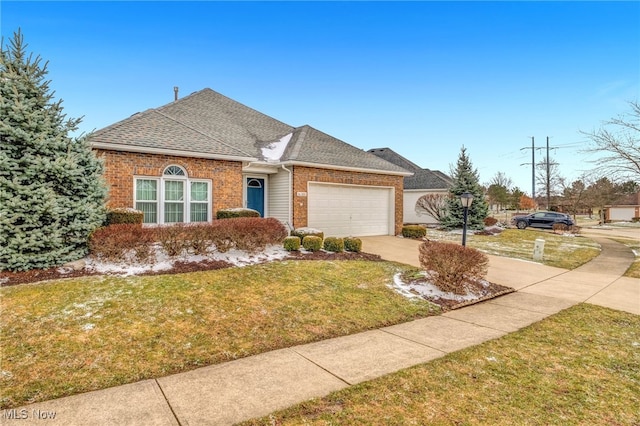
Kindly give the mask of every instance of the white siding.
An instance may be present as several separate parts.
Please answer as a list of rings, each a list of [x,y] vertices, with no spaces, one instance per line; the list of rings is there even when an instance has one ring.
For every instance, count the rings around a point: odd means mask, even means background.
[[[289,185],[289,172],[281,169],[275,174],[271,174],[269,177],[268,206],[269,216],[277,219],[284,223],[289,223],[291,226],[289,214],[291,203]]]
[[[417,213],[415,207],[417,201],[422,195],[444,193],[440,192],[432,192],[421,190],[404,190],[403,192],[403,223],[416,224],[437,224],[438,222],[431,216],[425,212]]]

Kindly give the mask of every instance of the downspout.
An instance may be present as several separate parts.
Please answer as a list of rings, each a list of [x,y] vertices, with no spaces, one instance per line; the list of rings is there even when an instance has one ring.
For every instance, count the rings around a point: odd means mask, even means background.
[[[287,223],[290,231],[294,229],[292,217],[293,201],[292,175],[292,171],[286,168],[287,167],[282,163],[282,169],[287,172],[289,177],[288,188],[288,219]]]

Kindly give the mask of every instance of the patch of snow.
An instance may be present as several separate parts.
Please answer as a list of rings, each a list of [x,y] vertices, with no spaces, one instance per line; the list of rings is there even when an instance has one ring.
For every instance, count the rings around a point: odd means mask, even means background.
[[[93,329],[95,326],[95,324],[89,323],[85,323],[82,328],[84,331],[88,331]]]
[[[455,300],[461,302],[469,301],[478,299],[479,295],[472,293],[468,293],[464,295],[460,295],[440,290],[436,285],[428,282],[406,283],[401,280],[401,273],[394,274],[393,284],[388,286],[400,294],[411,299],[416,297],[421,298],[427,297],[437,299]],[[480,282],[487,287],[489,283],[485,281]],[[427,277],[427,273],[423,271],[424,276]]]
[[[295,231],[295,232],[302,235],[317,234],[322,233],[322,231],[321,230],[309,227],[304,227],[300,228],[296,228]]]
[[[140,263],[133,261],[119,263],[107,262],[91,258],[87,259],[87,269],[92,270],[101,274],[109,274],[123,276],[129,276],[138,275],[147,272],[158,272],[171,269],[176,261],[187,262],[201,262],[207,260],[218,260],[225,261],[235,266],[246,266],[276,260],[280,260],[290,255],[282,246],[276,245],[267,246],[263,251],[255,254],[233,249],[223,253],[218,251],[213,251],[205,255],[197,255],[184,253],[180,256],[172,257],[167,256],[157,244],[150,259],[155,259],[155,261],[146,263]]]
[[[497,359],[494,357],[493,356],[485,358],[488,360],[486,361],[493,362],[497,362]]]
[[[270,143],[266,146],[261,149],[262,155],[265,160],[275,162],[280,160],[288,144],[291,139],[293,134],[289,133],[278,140]]]

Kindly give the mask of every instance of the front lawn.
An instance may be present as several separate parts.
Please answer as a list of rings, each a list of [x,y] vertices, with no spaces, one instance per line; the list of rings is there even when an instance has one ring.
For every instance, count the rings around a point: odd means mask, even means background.
[[[0,366],[1,409],[170,374],[276,349],[386,326],[436,314],[439,308],[424,300],[408,300],[386,286],[392,282],[394,273],[404,270],[405,266],[388,262],[354,261],[285,261],[219,270],[173,275],[130,277],[87,277],[0,288],[0,346],[2,350]]]
[[[580,236],[555,234],[553,232],[529,229],[522,230],[516,229],[507,229],[495,235],[476,235],[470,232],[467,236],[467,245],[477,249],[487,254],[528,260],[532,260],[534,243],[537,238],[545,240],[543,264],[566,269],[573,269],[588,262],[599,255],[600,251],[598,243],[589,238]],[[427,229],[426,237],[432,240],[460,242],[461,236],[459,232],[446,232],[434,229]]]
[[[395,373],[336,392],[327,397],[302,403],[264,418],[243,423],[247,425],[353,424],[428,425],[637,425],[640,421],[640,316],[583,303],[519,331],[489,342],[453,353],[431,362]]]

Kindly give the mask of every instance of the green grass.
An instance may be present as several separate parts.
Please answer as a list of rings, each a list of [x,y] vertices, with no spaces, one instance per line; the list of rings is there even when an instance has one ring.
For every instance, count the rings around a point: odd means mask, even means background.
[[[631,249],[632,249],[635,254],[635,260],[629,268],[625,273],[625,277],[636,278],[640,278],[640,240],[636,240],[624,238],[618,237],[620,238],[612,238],[613,240],[625,245]]]
[[[121,278],[115,277],[90,277],[0,288],[0,346],[2,350],[0,365],[1,409],[165,375],[280,348],[381,327],[435,314],[438,308],[426,301],[410,301],[387,287],[395,273],[405,266],[386,262],[352,261],[323,262],[305,261],[286,261],[246,267],[184,274]]]
[[[543,264],[566,269],[573,269],[595,258],[600,252],[598,243],[586,237],[555,234],[553,232],[527,229],[523,230],[515,229],[507,229],[497,235],[467,235],[467,246],[475,248],[487,254],[528,260],[532,260],[534,243],[537,238],[545,240]],[[452,241],[459,242],[461,237],[459,234],[428,229],[426,237],[433,240],[442,241]]]
[[[325,398],[308,401],[264,418],[243,423],[247,425],[329,425],[346,424],[427,425],[640,425],[640,316],[583,303],[512,334],[446,356],[437,360],[336,392]]]

